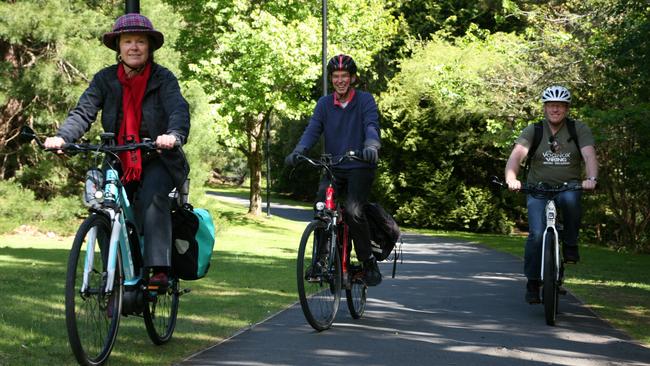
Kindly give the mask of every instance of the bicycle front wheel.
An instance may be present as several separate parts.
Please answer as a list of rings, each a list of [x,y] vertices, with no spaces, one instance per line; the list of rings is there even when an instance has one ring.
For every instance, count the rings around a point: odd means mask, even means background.
[[[65,306],[66,324],[70,346],[78,362],[82,365],[101,365],[106,361],[110,354],[116,339],[120,318],[123,292],[120,254],[118,250],[112,291],[106,293],[107,273],[107,267],[111,230],[110,220],[102,214],[93,214],[84,221],[77,232],[69,256],[66,280],[65,299]]]
[[[179,304],[179,279],[170,278],[170,285],[166,290],[160,291],[150,291],[146,290],[145,297],[146,305],[143,312],[143,316],[148,335],[153,343],[157,345],[162,345],[170,340],[175,328]]]
[[[341,263],[336,249],[330,251],[330,241],[332,237],[331,233],[326,230],[327,224],[319,220],[315,220],[309,223],[302,236],[299,248],[297,262],[297,284],[301,307],[307,321],[316,331],[322,331],[331,327],[340,303],[341,291]],[[319,245],[324,246],[319,249]]]
[[[555,235],[551,230],[545,234],[545,240],[544,261],[543,265],[544,270],[543,291],[543,299],[546,321],[547,325],[555,326],[556,315],[558,311],[558,286],[556,278],[557,269],[555,259],[555,252],[553,249],[555,245]]]

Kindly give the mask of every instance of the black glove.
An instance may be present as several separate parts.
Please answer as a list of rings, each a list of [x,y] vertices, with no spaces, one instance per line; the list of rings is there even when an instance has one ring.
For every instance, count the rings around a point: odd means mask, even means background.
[[[373,146],[368,146],[363,149],[362,154],[364,160],[371,164],[376,164],[378,160],[378,151],[377,147]]]
[[[301,146],[297,146],[289,155],[287,155],[284,162],[286,166],[291,167],[295,166],[297,164],[299,155],[303,155],[306,151],[306,149],[305,148]]]

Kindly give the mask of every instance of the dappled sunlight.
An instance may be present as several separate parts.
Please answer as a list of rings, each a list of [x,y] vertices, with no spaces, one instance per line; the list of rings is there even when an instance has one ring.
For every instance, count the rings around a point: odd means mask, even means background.
[[[517,278],[514,276],[519,276],[519,274],[509,273],[503,274],[497,273],[493,273],[495,274],[479,274],[469,277],[472,278],[488,281],[498,280],[499,281],[508,281],[517,282],[521,280]]]
[[[572,277],[567,279],[566,283],[570,284],[581,285],[591,285],[607,287],[630,288],[643,290],[650,291],[650,283],[627,282],[619,281],[609,281],[611,280],[604,281],[592,280]]]
[[[0,255],[0,266],[8,266],[18,264],[18,265],[25,264],[33,266],[39,265],[40,266],[59,266],[60,263],[52,261],[38,260],[27,258],[20,258],[10,255]]]
[[[445,350],[453,352],[459,352],[511,359],[513,363],[516,360],[529,361],[532,353],[537,355],[541,361],[542,358],[545,364],[573,366],[582,362],[586,362],[590,364],[595,360],[601,359],[606,360],[608,359],[595,355],[552,349],[536,348],[532,347],[510,348],[502,346],[488,345],[484,346],[472,345],[454,345],[452,346],[444,347]]]
[[[329,349],[316,349],[314,352],[316,355],[343,358],[348,357],[352,357],[365,356],[365,354],[359,352],[339,350]]]

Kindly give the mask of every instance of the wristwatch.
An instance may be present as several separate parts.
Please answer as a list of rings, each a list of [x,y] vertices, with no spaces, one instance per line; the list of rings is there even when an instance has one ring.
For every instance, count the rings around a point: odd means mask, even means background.
[[[597,177],[591,176],[592,177],[588,177],[587,180],[596,181],[597,181]]]

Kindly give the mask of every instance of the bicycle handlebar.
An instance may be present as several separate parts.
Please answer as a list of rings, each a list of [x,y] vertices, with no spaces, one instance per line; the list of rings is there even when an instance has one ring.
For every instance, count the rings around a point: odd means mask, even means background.
[[[45,148],[45,151],[57,151],[61,150],[69,154],[72,154],[84,152],[94,152],[117,153],[127,151],[131,151],[140,149],[146,151],[156,150],[156,146],[155,142],[149,140],[138,143],[130,143],[122,145],[96,145],[84,143],[66,143],[60,148]]]
[[[320,167],[324,168],[327,172],[328,175],[334,182],[336,179],[333,173],[332,168],[348,160],[354,160],[364,162],[368,162],[358,155],[361,155],[359,151],[349,151],[344,155],[341,156],[333,162],[331,154],[322,154],[320,160],[315,160],[310,158],[305,155],[301,154],[297,154],[296,160],[298,163],[302,161],[306,161],[311,165],[315,167]]]
[[[578,191],[583,189],[580,183],[570,183],[566,182],[561,185],[554,187],[549,186],[542,183],[538,184],[523,184],[521,189],[518,190],[518,192],[526,194],[537,195],[546,197],[556,195],[563,192],[568,191]],[[501,181],[496,176],[492,178],[491,183],[505,189],[508,189],[505,183]]]
[[[359,151],[349,151],[345,153],[347,154],[341,156],[335,161],[332,160],[332,156],[329,154],[322,154],[320,160],[316,160],[312,159],[307,156],[302,154],[298,154],[296,159],[298,162],[305,161],[312,165],[312,166],[325,168],[334,167],[348,160],[355,160],[363,162],[367,161],[358,155],[361,155]]]

